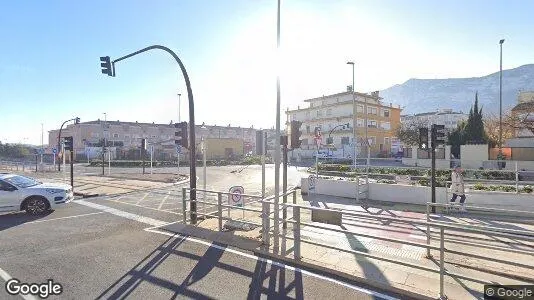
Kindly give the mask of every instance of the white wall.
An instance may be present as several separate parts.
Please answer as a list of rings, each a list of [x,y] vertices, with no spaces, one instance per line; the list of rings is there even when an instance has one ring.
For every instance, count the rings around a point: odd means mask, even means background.
[[[461,160],[461,164],[462,168],[467,169],[477,169],[483,167],[483,161],[487,161],[489,159],[488,144],[483,144],[481,145],[461,145],[460,152]]]
[[[369,199],[383,201],[412,204],[424,205],[428,202],[431,202],[431,188],[427,187],[395,184],[391,184],[369,183],[368,187]],[[534,195],[530,194],[521,194],[498,192],[472,191],[468,191],[466,201],[468,205],[495,208],[514,210],[532,211],[534,208]],[[316,189],[311,193],[329,196],[334,196],[351,198],[355,199],[356,191],[356,182],[336,180],[316,179]],[[452,195],[444,188],[438,187],[436,190],[436,201],[439,203],[447,203]],[[308,178],[302,178],[301,183],[301,192],[304,194],[308,193]],[[361,185],[360,191],[366,190],[365,186]]]

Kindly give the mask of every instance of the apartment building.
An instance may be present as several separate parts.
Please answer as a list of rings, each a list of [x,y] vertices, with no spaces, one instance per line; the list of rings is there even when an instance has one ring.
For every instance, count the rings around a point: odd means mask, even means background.
[[[63,128],[61,136],[73,136],[75,154],[78,159],[91,159],[100,157],[104,139],[112,154],[112,159],[122,158],[139,159],[140,155],[141,140],[145,138],[150,146],[148,150],[154,148],[154,158],[163,160],[176,158],[175,135],[176,128],[172,122],[166,124],[114,121],[105,121],[99,119],[95,121],[83,122],[76,125],[70,124]],[[197,152],[198,156],[201,150],[200,143],[203,137],[207,142],[207,156],[214,159],[224,159],[241,156],[254,150],[256,139],[256,129],[231,126],[230,124],[226,126],[208,125],[195,125]],[[57,148],[59,130],[51,130],[49,134],[49,144]],[[271,147],[275,146],[272,138],[267,142]],[[183,159],[187,157],[187,149],[183,149]]]
[[[370,94],[355,92],[355,105],[353,105],[353,92],[349,91],[305,100],[303,101],[310,106],[286,111],[287,126],[291,120],[297,120],[302,122],[301,130],[303,133],[301,137],[302,141],[300,155],[304,157],[310,157],[317,149],[317,140],[320,148],[326,148],[327,138],[331,136],[333,146],[338,156],[352,156],[355,150],[357,156],[365,157],[365,138],[365,127],[367,127],[371,155],[386,154],[393,152],[392,145],[396,144],[395,130],[400,123],[401,108],[390,103],[385,104],[377,91]],[[321,141],[315,138],[317,130],[320,130],[322,137]],[[356,125],[356,136],[353,136],[353,120]],[[350,145],[356,140],[355,147]]]
[[[417,124],[426,125],[429,129],[432,124],[444,125],[446,130],[451,131],[457,128],[458,124],[468,119],[468,114],[461,112],[456,112],[451,109],[439,109],[432,112],[428,112],[411,115],[405,115],[401,116],[401,122],[404,124],[414,123]]]

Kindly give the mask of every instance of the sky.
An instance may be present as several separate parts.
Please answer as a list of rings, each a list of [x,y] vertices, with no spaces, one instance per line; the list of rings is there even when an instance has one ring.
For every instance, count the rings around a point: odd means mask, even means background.
[[[82,122],[100,119],[164,123],[177,122],[179,105],[182,121],[188,121],[188,96],[183,75],[173,57],[161,50],[152,50],[116,63],[116,78],[101,74],[99,57],[107,55],[114,59],[152,45],[162,45],[174,50],[185,66],[191,83],[196,123],[266,128],[275,127],[276,105],[276,75],[281,75],[281,110],[305,106],[303,100],[344,91],[352,82],[352,70],[346,61],[355,61],[355,91],[366,92],[384,89],[412,78],[448,78],[482,76],[499,70],[499,39],[504,38],[503,69],[514,68],[534,61],[534,41],[532,37],[534,0],[472,0],[468,1],[388,0],[281,0],[281,48],[277,50],[276,22],[277,0],[161,0],[71,1],[67,0],[31,1],[6,0],[0,3],[0,142],[41,144],[42,127],[46,144],[48,130],[58,129],[63,121],[79,116]],[[282,129],[285,117],[282,113]],[[395,103],[395,99],[384,100]]]

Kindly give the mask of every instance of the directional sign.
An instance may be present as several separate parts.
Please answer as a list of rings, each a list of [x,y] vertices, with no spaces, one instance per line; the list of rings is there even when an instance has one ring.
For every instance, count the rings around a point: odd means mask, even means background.
[[[44,149],[43,148],[39,148],[38,151],[39,154],[44,154]]]
[[[229,189],[229,197],[228,201],[229,205],[236,206],[241,206],[241,208],[244,204],[243,198],[242,194],[244,194],[244,188],[241,186],[234,186]]]
[[[176,152],[177,154],[181,154],[182,149],[181,145],[176,145]]]
[[[53,154],[57,154],[57,149],[55,148],[53,148],[52,151]]]
[[[316,176],[312,175],[311,174],[308,178],[308,186],[310,191],[313,190],[315,190],[316,184]]]

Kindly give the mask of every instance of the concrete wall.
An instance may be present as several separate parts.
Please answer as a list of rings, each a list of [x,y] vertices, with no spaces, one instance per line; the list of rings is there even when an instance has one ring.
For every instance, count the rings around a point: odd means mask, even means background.
[[[461,155],[461,164],[462,168],[467,169],[477,169],[483,167],[483,161],[487,161],[489,158],[489,149],[487,144],[480,145],[461,145],[460,151]]]
[[[243,156],[243,140],[236,138],[206,138],[206,155],[207,159],[228,159],[229,157],[225,149],[230,149],[232,155],[237,156]],[[200,151],[200,147],[196,148]]]
[[[383,201],[412,204],[426,205],[426,203],[431,201],[431,191],[430,187],[394,184],[389,184],[369,183],[368,187],[369,199]],[[534,195],[528,194],[520,194],[500,192],[467,191],[467,203],[472,206],[491,207],[505,209],[531,211],[534,209]],[[312,193],[317,194],[351,198],[355,199],[356,189],[356,182],[336,180],[316,179],[316,189]],[[439,203],[447,203],[452,195],[444,188],[437,187],[436,190],[436,201]],[[301,183],[301,192],[305,194],[308,193],[308,178],[302,178]],[[366,190],[365,186],[360,186],[360,191]]]
[[[427,167],[430,168],[431,166],[431,159],[417,159],[417,153],[418,147],[412,147],[412,158],[402,158],[402,162],[404,165],[411,166]],[[450,160],[451,146],[447,145],[445,147],[445,159],[436,159],[436,167],[439,169],[450,169]]]

